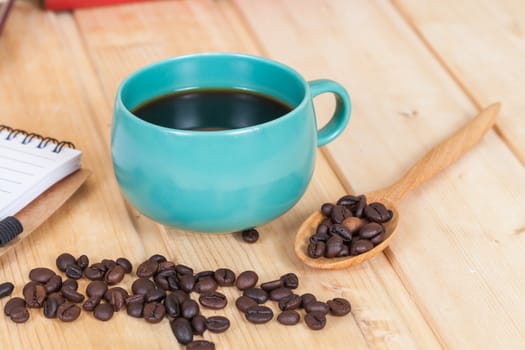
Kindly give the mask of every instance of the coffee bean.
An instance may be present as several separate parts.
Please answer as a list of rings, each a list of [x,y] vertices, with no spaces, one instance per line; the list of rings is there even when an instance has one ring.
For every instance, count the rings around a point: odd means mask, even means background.
[[[59,270],[63,272],[65,272],[68,266],[76,263],[76,260],[74,256],[68,253],[64,253],[60,255],[59,255],[56,260],[56,265]]]
[[[352,234],[357,233],[367,222],[368,221],[362,219],[362,218],[355,216],[353,217],[347,218],[343,221],[342,225],[344,225],[348,231]]]
[[[110,259],[104,258],[106,259],[102,259],[101,264],[105,265],[106,271],[111,269],[116,265],[116,261],[112,259]]]
[[[196,282],[193,288],[193,291],[199,293],[199,294],[203,293],[207,293],[215,291],[217,289],[218,285],[214,278],[210,277],[204,277]]]
[[[176,298],[177,301],[181,304],[190,298],[189,294],[181,290],[174,290],[170,295]]]
[[[336,202],[337,205],[341,205],[346,207],[352,211],[354,212],[359,203],[360,199],[360,197],[358,196],[350,195],[346,195],[342,197]]]
[[[106,266],[101,263],[96,263],[84,269],[83,273],[85,277],[92,281],[97,280],[103,280],[106,272],[107,270]]]
[[[256,272],[249,270],[240,273],[237,278],[236,285],[239,290],[244,290],[253,287],[257,284],[259,278]]]
[[[259,238],[259,232],[254,228],[250,228],[252,229],[243,230],[241,233],[242,238],[243,240],[244,241],[248,243],[255,243]]]
[[[99,303],[95,308],[93,312],[93,316],[97,319],[103,321],[107,321],[113,317],[114,311],[113,306],[107,303]]]
[[[292,294],[292,290],[288,288],[282,287],[280,288],[275,289],[271,291],[270,290],[270,295],[269,295],[271,300],[278,301],[282,299],[284,297]]]
[[[127,309],[126,310],[128,315],[132,317],[139,318],[141,318],[143,315],[143,310],[144,304],[141,302],[132,302],[127,305]]]
[[[31,281],[24,286],[23,291],[23,295],[27,306],[31,308],[38,308],[42,307],[45,300],[47,294],[43,285],[37,282]]]
[[[196,340],[187,344],[186,349],[187,350],[215,350],[215,344],[211,342],[204,340]]]
[[[14,286],[13,284],[9,282],[5,282],[5,283],[0,284],[0,299],[8,296],[11,295],[12,291],[14,290]]]
[[[230,320],[223,316],[211,316],[206,319],[206,329],[213,333],[221,333],[227,330],[230,326]]]
[[[268,292],[269,292],[272,290],[282,287],[282,280],[280,279],[271,281],[263,283],[262,283],[260,287],[264,290]]]
[[[98,297],[100,298],[104,296],[108,289],[108,287],[106,283],[102,281],[92,281],[87,285],[86,289],[86,293],[88,297]]]
[[[102,298],[103,297],[90,297],[83,303],[82,308],[86,311],[93,312],[97,305],[99,305]]]
[[[184,318],[180,317],[171,321],[170,324],[171,329],[177,340],[180,344],[187,344],[193,341],[193,334],[191,325],[189,321]]]
[[[373,248],[373,243],[368,240],[364,239],[360,239],[352,243],[350,249],[350,254],[353,255],[358,255],[368,251],[369,250]]]
[[[325,242],[321,241],[320,241],[313,243],[309,243],[307,250],[307,255],[312,258],[318,258],[324,256],[326,251],[326,246]]]
[[[310,293],[306,293],[301,295],[301,307],[303,308],[309,303],[315,301],[317,301],[316,297],[312,294]]]
[[[310,329],[315,330],[319,330],[325,327],[326,323],[326,317],[324,313],[318,311],[314,311],[306,314],[304,318],[306,324]]]
[[[179,264],[178,263],[175,267],[175,269],[179,275],[185,275],[189,274],[193,275],[193,270],[192,268],[185,265]]]
[[[376,245],[382,242],[385,238],[385,232],[383,232],[371,238],[370,241],[372,243],[375,245]]]
[[[233,286],[234,283],[236,278],[235,273],[231,270],[227,268],[220,268],[215,271],[213,276],[215,280],[219,286]]]
[[[150,323],[158,323],[164,319],[166,313],[165,308],[163,304],[158,302],[152,302],[150,303],[145,303],[143,309],[143,316],[146,321]]]
[[[283,311],[289,310],[293,310],[298,308],[301,306],[302,300],[301,296],[295,294],[291,294],[280,299],[278,303],[279,309]]]
[[[167,259],[164,255],[160,254],[155,254],[151,256],[147,259],[156,262],[158,264],[162,263],[167,261]]]
[[[175,318],[181,316],[181,304],[177,298],[172,292],[171,294],[167,295],[164,301],[164,305],[166,310],[166,314],[170,317]]]
[[[370,239],[379,234],[385,231],[381,224],[374,222],[372,222],[365,225],[360,229],[359,234],[360,238]]]
[[[137,302],[144,303],[145,299],[145,296],[141,294],[135,294],[128,296],[126,299],[126,305],[132,303]]]
[[[175,267],[176,266],[174,262],[170,261],[162,261],[164,262],[159,262],[157,273],[167,270],[174,271],[176,272]]]
[[[260,305],[256,305],[258,306],[253,306],[248,308],[245,313],[245,316],[248,321],[255,324],[260,324],[268,322],[273,318],[273,311],[268,307]]]
[[[340,205],[336,205],[333,209],[331,214],[330,217],[334,223],[338,223],[339,224],[343,222],[346,218],[353,216],[352,212],[344,206]]]
[[[328,301],[327,303],[329,307],[330,313],[331,314],[337,316],[343,316],[351,312],[351,305],[349,301],[343,298],[335,298],[333,299]]]
[[[53,298],[57,300],[58,305],[59,305],[63,304],[66,300],[64,296],[63,296],[61,292],[55,292],[48,295],[47,298]]]
[[[325,242],[326,242],[331,235],[330,228],[330,226],[326,224],[322,223],[320,224],[319,224],[316,230],[315,234],[311,235],[309,241],[311,243],[315,243],[320,241]]]
[[[174,268],[172,269],[168,269],[162,270],[157,273],[154,278],[155,284],[160,288],[164,290],[175,290],[180,288],[178,279],[177,274]]]
[[[253,287],[251,288],[246,289],[243,291],[243,295],[252,299],[258,304],[262,304],[266,302],[269,298],[269,293],[264,290],[260,288]]]
[[[62,288],[69,288],[75,290],[79,289],[78,288],[78,283],[76,280],[72,279],[65,279],[67,280],[63,281],[61,289]]]
[[[144,302],[150,302],[155,301],[159,302],[163,300],[166,296],[166,292],[162,289],[156,288],[148,291],[144,296]]]
[[[323,203],[321,207],[321,212],[322,212],[324,216],[328,217],[331,216],[332,211],[334,207],[334,204],[330,203]]]
[[[85,297],[84,296],[84,295],[78,292],[74,289],[66,286],[67,287],[62,286],[61,291],[62,295],[69,301],[73,303],[79,303],[83,301]]]
[[[44,267],[39,267],[32,269],[29,274],[29,279],[32,281],[41,283],[45,284],[52,277],[57,274],[54,271],[48,268]]]
[[[146,260],[137,267],[136,275],[139,277],[146,278],[152,277],[157,271],[159,265],[156,261],[152,260]]]
[[[116,260],[116,264],[122,267],[126,273],[131,273],[132,271],[132,263],[126,258],[121,257]]]
[[[348,245],[349,244],[344,244],[341,248],[341,249],[338,254],[337,257],[342,257],[351,255],[350,254],[350,249]]]
[[[76,264],[71,264],[66,268],[66,272],[65,273],[67,277],[73,279],[77,280],[81,278],[83,274],[83,270]]]
[[[224,308],[227,304],[227,299],[225,295],[219,292],[214,291],[216,292],[209,292],[201,294],[199,298],[199,301],[202,306],[212,309],[220,309]]]
[[[137,278],[132,284],[131,289],[133,294],[140,294],[145,295],[149,290],[154,289],[155,289],[155,285],[150,279],[146,278]]]
[[[244,296],[241,296],[237,298],[235,304],[238,309],[242,312],[246,312],[247,309],[252,306],[256,306],[258,305],[256,301],[248,297]]]
[[[26,307],[26,304],[25,300],[19,297],[13,297],[8,300],[4,307],[4,314],[9,317],[13,309],[20,306],[22,307]]]
[[[29,319],[30,315],[29,310],[24,306],[15,306],[10,312],[10,318],[13,322],[18,323],[23,323],[27,321]]]
[[[179,288],[188,293],[192,291],[194,289],[196,281],[195,277],[191,274],[185,274],[181,276],[180,275],[178,282]]]
[[[193,332],[193,334],[198,335],[202,335],[206,329],[206,317],[200,314],[195,316],[191,319],[191,325]]]
[[[82,255],[76,259],[76,265],[82,270],[83,270],[89,266],[89,260],[88,256],[83,254],[84,255]]]
[[[278,322],[284,325],[294,325],[298,323],[300,319],[300,317],[299,313],[293,310],[285,310],[280,313],[277,317]]]
[[[330,309],[327,303],[320,301],[314,301],[307,304],[306,304],[304,308],[307,313],[315,312],[319,312],[324,314],[328,313]]]
[[[57,310],[57,316],[61,321],[66,322],[71,322],[75,320],[79,317],[81,312],[81,308],[77,305],[73,303],[66,301],[66,302],[60,305],[59,306]]]
[[[187,319],[191,319],[192,318],[199,313],[200,309],[199,304],[195,301],[191,299],[188,299],[181,304],[181,316]]]
[[[57,316],[57,312],[59,305],[57,298],[52,297],[48,297],[45,301],[43,305],[43,313],[46,318],[56,318]]]
[[[282,275],[280,278],[283,287],[293,289],[297,288],[299,284],[299,281],[297,275],[293,273],[289,273]]]
[[[344,248],[345,244],[344,243],[343,238],[337,235],[332,235],[334,236],[330,237],[326,244],[326,246],[325,257],[330,258],[337,257]]]
[[[117,264],[114,265],[116,266],[114,266],[107,271],[104,278],[106,282],[110,285],[114,285],[120,283],[123,279],[126,273],[123,267]]]
[[[108,289],[104,296],[104,298],[107,302],[113,306],[114,311],[120,311],[125,304],[125,301],[129,295],[127,291],[124,289],[120,287],[113,287]]]
[[[198,281],[204,278],[214,278],[214,271],[210,270],[206,270],[198,272],[194,276],[196,281]]]
[[[55,275],[50,278],[44,285],[44,289],[45,289],[47,294],[52,294],[50,293],[56,292],[60,290],[62,286],[62,280],[61,276],[55,274]]]
[[[364,208],[364,215],[371,221],[379,223],[387,222],[391,219],[393,214],[392,211],[387,209],[383,203],[375,202],[368,205]]]
[[[339,235],[344,241],[351,241],[352,237],[352,232],[349,231],[345,225],[341,224],[333,224],[330,229],[331,233],[335,235]]]

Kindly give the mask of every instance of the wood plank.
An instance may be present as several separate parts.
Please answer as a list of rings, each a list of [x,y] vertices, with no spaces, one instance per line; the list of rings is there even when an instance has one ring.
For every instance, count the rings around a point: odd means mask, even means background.
[[[358,192],[366,192],[389,184],[429,149],[475,114],[476,108],[392,6],[387,2],[335,1],[298,1],[236,2],[246,21],[257,36],[265,54],[295,66],[310,79],[321,77],[335,78],[348,88],[354,102],[354,110],[349,128],[342,137],[324,149],[342,177]],[[458,163],[409,196],[399,209],[403,216],[399,235],[387,252],[388,257],[442,344],[447,348],[516,348],[525,345],[524,315],[521,308],[516,308],[525,280],[522,271],[524,238],[516,232],[522,232],[525,191],[525,171],[506,145],[492,132]],[[329,113],[329,103],[320,105],[320,115]],[[486,95],[486,102],[502,95]],[[456,47],[456,54],[463,53]]]
[[[521,1],[506,0],[502,1],[441,1],[439,5],[408,0],[393,0],[395,5],[425,43],[437,56],[471,98],[477,106],[488,103],[495,98],[503,102],[504,116],[498,124],[502,136],[525,166],[525,129],[522,114],[525,103],[520,93],[525,87],[525,3]]]
[[[205,338],[217,341],[218,346],[228,348],[294,348],[317,349],[328,343],[332,349],[346,348],[350,342],[358,348],[372,347],[381,348],[438,348],[436,340],[384,256],[353,270],[351,276],[348,270],[324,272],[320,283],[320,272],[303,267],[294,256],[292,246],[293,236],[301,221],[324,201],[332,200],[344,191],[322,156],[320,154],[314,178],[308,192],[298,205],[281,218],[260,228],[262,235],[261,241],[253,246],[248,246],[231,235],[201,235],[169,229],[163,237],[170,256],[199,270],[227,265],[237,272],[248,269],[260,271],[261,280],[273,279],[288,271],[299,272],[301,279],[301,292],[310,291],[325,299],[333,295],[347,296],[354,303],[354,319],[332,320],[322,332],[313,333],[301,325],[291,330],[274,323],[255,327],[244,322],[236,310],[225,310],[226,315],[231,318],[234,325],[226,334],[217,335],[206,333]],[[258,53],[257,43],[253,41],[230,1],[177,1],[161,3],[156,7],[139,4],[109,9],[94,9],[75,12],[75,16],[107,97],[111,99],[119,83],[125,75],[138,67],[164,57],[199,51],[235,51]],[[225,290],[231,301],[238,291]],[[149,220],[137,214],[139,225]],[[238,339],[242,339],[243,345],[239,345]]]

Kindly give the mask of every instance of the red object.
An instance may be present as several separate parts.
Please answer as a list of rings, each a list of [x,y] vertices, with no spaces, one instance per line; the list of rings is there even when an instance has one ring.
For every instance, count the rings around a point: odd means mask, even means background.
[[[145,1],[149,0],[44,0],[44,8],[50,10],[65,10],[86,7],[90,7],[110,5],[120,4],[134,2]]]

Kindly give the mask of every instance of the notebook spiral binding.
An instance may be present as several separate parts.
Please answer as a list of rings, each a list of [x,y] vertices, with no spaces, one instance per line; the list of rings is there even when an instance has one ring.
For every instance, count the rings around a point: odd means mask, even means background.
[[[54,138],[50,137],[45,137],[39,134],[35,133],[31,133],[21,129],[15,129],[5,125],[0,125],[0,132],[7,131],[8,133],[5,139],[7,140],[11,140],[20,135],[23,135],[24,137],[21,141],[22,144],[27,144],[36,139],[40,140],[36,147],[40,149],[44,148],[51,143],[55,145],[52,152],[56,153],[60,153],[65,147],[71,148],[75,148],[74,143],[67,141],[60,141]]]

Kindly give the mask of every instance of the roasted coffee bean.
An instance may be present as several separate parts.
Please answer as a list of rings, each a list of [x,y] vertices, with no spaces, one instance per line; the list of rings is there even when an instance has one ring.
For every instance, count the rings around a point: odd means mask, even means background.
[[[108,289],[108,287],[106,283],[102,281],[92,281],[87,285],[86,289],[86,293],[88,297],[96,297],[100,298],[104,296]]]
[[[371,243],[374,243],[372,244],[376,245],[382,242],[385,238],[385,232],[383,232],[375,236],[370,239]]]
[[[279,309],[283,311],[289,310],[293,310],[298,308],[301,306],[302,300],[301,296],[295,294],[291,294],[280,299],[278,303]]]
[[[245,296],[241,296],[237,298],[235,304],[238,309],[242,312],[246,312],[247,309],[252,306],[256,306],[258,305],[256,301],[251,298]]]
[[[66,302],[60,305],[59,306],[57,310],[57,316],[61,321],[66,322],[71,322],[75,320],[79,317],[81,312],[81,308],[77,305],[73,303],[69,302],[66,301]]]
[[[200,314],[195,316],[191,319],[191,325],[193,332],[193,334],[198,335],[202,335],[206,329],[206,317]]]
[[[345,225],[341,224],[333,224],[330,229],[331,233],[335,235],[339,235],[344,241],[351,241],[352,237],[352,232],[349,231]]]
[[[306,314],[304,317],[305,322],[308,327],[313,330],[319,330],[325,327],[326,323],[326,317],[324,313],[316,311],[314,311]]]
[[[159,254],[155,254],[151,256],[147,259],[156,262],[158,264],[160,264],[167,261],[167,258],[163,255]]]
[[[215,350],[215,344],[211,342],[204,340],[196,340],[187,344],[186,349],[187,350]]]
[[[93,312],[93,316],[97,319],[103,321],[107,321],[113,317],[114,311],[113,306],[107,303],[99,303],[95,308]]]
[[[5,283],[0,284],[0,299],[8,296],[11,295],[12,291],[14,290],[14,286],[13,284],[9,282],[5,282]]]
[[[128,315],[132,317],[139,318],[141,318],[143,315],[143,310],[144,304],[141,302],[132,302],[127,305],[127,309],[126,310]]]
[[[23,295],[26,302],[27,307],[34,308],[38,308],[42,307],[45,300],[47,294],[43,285],[37,282],[31,281],[24,286],[23,291]]]
[[[146,278],[152,277],[157,271],[159,265],[156,261],[152,260],[146,260],[137,267],[136,275],[139,277]]]
[[[336,205],[333,209],[331,214],[330,217],[334,223],[338,223],[339,224],[343,222],[346,218],[353,216],[352,212],[344,206],[340,205]]]
[[[8,300],[4,307],[4,314],[9,317],[11,313],[14,308],[19,307],[26,307],[26,303],[24,299],[19,297],[13,297]]]
[[[192,328],[190,323],[191,322],[184,318],[180,317],[170,321],[170,326],[173,333],[175,337],[180,344],[187,344],[193,341],[193,333]]]
[[[176,272],[174,269],[164,269],[166,270],[162,270],[155,275],[154,280],[156,285],[160,288],[166,290],[173,290],[178,289],[180,288]]]
[[[342,225],[353,235],[353,234],[358,232],[367,222],[367,221],[359,217],[355,216],[353,217],[347,218],[343,221]]]
[[[312,258],[318,258],[324,256],[326,251],[326,243],[322,241],[318,241],[314,243],[309,243],[307,250],[307,255]]]
[[[371,221],[379,223],[387,222],[391,219],[393,214],[391,210],[389,210],[381,203],[377,202],[373,202],[364,208],[364,215]]]
[[[359,235],[361,238],[370,239],[375,236],[385,231],[381,224],[375,222],[371,222],[363,226],[359,231]]]
[[[334,235],[327,241],[326,246],[325,257],[330,258],[337,257],[340,253],[344,246],[345,245],[343,240],[340,236],[336,235]]]
[[[282,299],[284,297],[292,294],[292,290],[288,288],[282,287],[280,288],[275,289],[271,291],[270,290],[270,295],[269,295],[271,300],[278,301]]]
[[[333,208],[334,208],[334,204],[330,203],[324,203],[321,207],[321,211],[323,215],[327,217],[331,216]]]
[[[216,290],[218,286],[218,285],[214,278],[210,277],[205,277],[203,278],[202,278],[196,282],[193,288],[193,291],[199,293],[199,294],[212,292]]]
[[[56,260],[56,265],[59,270],[63,272],[65,272],[68,266],[76,263],[76,260],[74,256],[68,253],[64,253],[60,255],[59,255]]]
[[[49,298],[53,298],[57,300],[58,305],[59,305],[63,304],[66,300],[64,296],[63,296],[61,292],[53,292],[46,297]]]
[[[342,197],[336,202],[337,205],[341,205],[346,207],[355,213],[355,210],[359,204],[360,198],[359,196],[350,195],[346,195]]]
[[[18,323],[23,323],[27,321],[29,319],[30,315],[29,310],[24,306],[16,306],[11,310],[10,314],[10,318],[13,322]]]
[[[351,305],[349,301],[343,298],[335,298],[333,299],[328,301],[327,304],[329,306],[329,310],[331,315],[339,316],[343,316],[351,312]]]
[[[159,262],[157,273],[167,270],[175,271],[176,273],[175,266],[176,266],[174,262],[170,261],[162,261],[164,262]]]
[[[62,286],[61,291],[62,295],[69,301],[74,303],[78,303],[82,302],[85,298],[84,295],[76,291],[75,289]]]
[[[44,267],[39,267],[32,269],[29,274],[29,278],[31,281],[38,282],[44,284],[49,281],[50,278],[56,275],[56,273],[52,270],[48,268]]]
[[[311,243],[315,243],[320,241],[325,242],[326,242],[331,235],[330,228],[331,227],[327,225],[322,223],[323,224],[319,224],[314,235],[310,236],[309,242]]]
[[[360,239],[352,242],[350,249],[350,254],[353,255],[358,255],[368,251],[369,250],[373,248],[373,244],[371,241],[364,239]]]
[[[256,272],[249,270],[245,271],[244,271],[239,274],[236,281],[236,285],[239,290],[244,290],[253,287],[257,284],[259,278]]]
[[[128,296],[129,296],[128,292],[124,289],[120,287],[113,287],[108,289],[104,296],[104,298],[107,302],[113,306],[114,310],[114,311],[118,311],[122,309],[125,305],[125,302]]]
[[[231,270],[227,268],[220,268],[215,271],[213,276],[215,280],[219,286],[232,286],[235,282],[236,277],[235,273]]]
[[[195,315],[199,314],[200,309],[199,304],[195,301],[191,299],[188,299],[181,304],[181,314],[183,318],[189,319],[193,318]]]
[[[99,263],[96,263],[84,269],[83,273],[85,277],[92,281],[97,280],[103,280],[107,269],[103,264]]]
[[[89,311],[90,312],[94,311],[95,307],[100,304],[100,302],[102,298],[100,297],[90,297],[83,303],[82,307],[85,311]]]
[[[174,294],[168,294],[165,299],[164,301],[164,305],[166,310],[166,313],[169,317],[174,318],[181,316],[181,304],[177,298]]]
[[[52,297],[48,297],[45,301],[43,305],[43,313],[46,318],[56,318],[57,316],[57,312],[59,305],[58,301],[56,298]]]
[[[150,323],[158,323],[164,319],[166,313],[164,305],[162,303],[156,302],[153,302],[149,303],[145,303],[143,309],[143,316],[146,321]]]
[[[62,286],[62,280],[61,276],[55,274],[55,275],[50,278],[44,285],[47,294],[52,294],[50,293],[56,292],[60,290]]]
[[[257,302],[258,304],[262,304],[266,302],[269,298],[269,296],[268,292],[260,288],[253,287],[251,288],[245,289],[243,292],[243,296],[249,297],[250,298]]]
[[[155,285],[150,279],[146,278],[137,278],[132,284],[131,289],[133,294],[140,294],[145,295],[149,290],[154,289],[155,289]]]
[[[126,273],[123,267],[117,264],[114,265],[114,266],[107,271],[104,278],[106,282],[110,285],[114,285],[120,283],[123,279]]]
[[[204,278],[210,277],[208,278],[214,278],[214,271],[210,270],[204,270],[206,271],[201,271],[195,274],[194,276],[196,281],[198,281]]]
[[[259,232],[254,228],[250,228],[252,229],[243,230],[241,233],[242,238],[244,242],[251,243],[255,243],[259,238]]]
[[[214,333],[221,333],[225,331],[230,327],[230,323],[229,319],[223,316],[211,316],[206,319],[206,329],[211,332]]]
[[[263,283],[262,283],[260,287],[264,290],[268,292],[269,292],[272,290],[282,287],[282,280],[280,279],[271,281]]]
[[[131,303],[138,302],[144,303],[145,297],[144,295],[140,294],[135,294],[128,296],[126,299],[126,305]]]
[[[83,270],[76,264],[71,264],[66,268],[66,272],[65,273],[68,278],[77,280],[81,278],[83,274]]]
[[[67,278],[69,279],[64,280],[61,288],[69,288],[75,290],[79,289],[78,288],[78,283],[76,280]]]
[[[166,292],[162,289],[156,288],[154,289],[150,289],[144,296],[144,302],[151,302],[155,301],[159,302],[163,300],[166,296]]]
[[[359,202],[354,212],[355,214],[355,216],[362,217],[364,214],[364,210],[367,205],[367,201],[366,196],[362,195],[359,196]]]
[[[294,325],[298,323],[300,319],[300,317],[299,313],[293,310],[285,310],[280,313],[277,317],[278,322],[284,325]]]
[[[131,273],[132,271],[132,264],[127,258],[121,257],[116,260],[116,264],[122,267],[126,273]]]
[[[194,289],[196,281],[195,277],[191,274],[184,274],[179,277],[178,281],[178,285],[180,289],[188,293],[189,293]]]
[[[112,259],[109,259],[105,258],[107,259],[102,259],[101,264],[102,264],[106,267],[106,271],[113,268],[116,264],[116,261]]]
[[[214,291],[216,292],[209,292],[201,294],[199,298],[199,302],[201,305],[210,309],[220,309],[224,308],[227,304],[227,299],[225,295],[219,292]]]
[[[176,298],[179,303],[182,304],[182,303],[190,298],[189,294],[181,290],[176,290],[169,294]]]
[[[301,295],[301,307],[303,308],[309,303],[315,301],[317,301],[316,297],[312,294],[310,293],[306,293]]]
[[[342,257],[351,255],[350,254],[350,249],[348,245],[349,244],[344,244],[341,248],[341,249],[338,254],[337,257]]]
[[[76,259],[76,264],[79,268],[83,270],[89,266],[89,260],[88,256],[83,254],[84,255],[82,255]]]
[[[327,303],[320,301],[314,301],[307,304],[306,304],[304,308],[307,313],[316,312],[320,312],[324,314],[328,313],[330,309]]]
[[[189,274],[193,275],[193,270],[192,268],[185,265],[179,264],[178,263],[175,267],[175,269],[179,275],[185,275]]]
[[[260,305],[256,305],[258,306],[253,306],[248,308],[245,313],[245,316],[248,321],[255,324],[260,324],[268,322],[273,318],[273,311],[268,307]]]
[[[299,285],[299,281],[297,275],[293,273],[289,273],[282,275],[280,278],[283,287],[293,289],[297,288]]]

